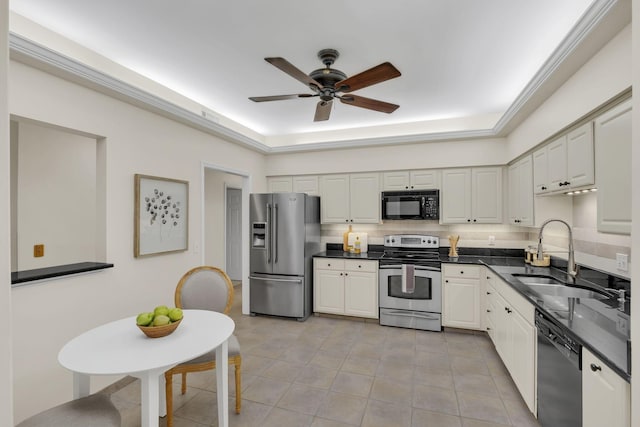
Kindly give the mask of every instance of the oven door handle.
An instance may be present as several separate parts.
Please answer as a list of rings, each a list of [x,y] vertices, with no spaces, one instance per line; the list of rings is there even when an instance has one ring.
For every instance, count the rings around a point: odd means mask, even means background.
[[[440,272],[441,270],[442,269],[435,267],[416,266],[418,265],[414,266],[414,270],[427,271],[431,271]],[[399,264],[397,265],[380,265],[379,268],[380,270],[397,269],[401,269],[403,265]]]
[[[430,320],[439,320],[439,315],[414,311],[406,310],[390,310],[385,313],[388,314],[403,317],[411,317],[416,318],[414,317],[422,318]]]

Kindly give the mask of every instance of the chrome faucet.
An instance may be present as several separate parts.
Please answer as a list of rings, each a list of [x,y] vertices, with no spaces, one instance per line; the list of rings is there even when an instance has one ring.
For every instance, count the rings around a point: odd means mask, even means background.
[[[566,222],[562,220],[558,219],[549,219],[543,223],[540,229],[538,239],[539,241],[537,249],[537,256],[538,260],[543,259],[543,248],[542,241],[543,231],[546,225],[552,222],[559,222],[565,225],[568,229],[569,244],[568,249],[568,255],[567,274],[574,279],[577,275],[577,267],[575,263],[574,250],[572,232],[571,226]]]

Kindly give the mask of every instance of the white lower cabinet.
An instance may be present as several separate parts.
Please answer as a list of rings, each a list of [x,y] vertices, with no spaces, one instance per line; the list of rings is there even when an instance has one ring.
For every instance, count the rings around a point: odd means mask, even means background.
[[[489,270],[485,268],[487,288],[486,292],[487,302],[487,326],[489,335],[493,342],[498,353],[510,374],[528,408],[535,414],[535,399],[537,339],[537,332],[534,321],[535,311],[534,306]]]
[[[443,264],[442,269],[443,292],[442,293],[443,299],[442,326],[480,330],[483,330],[481,311],[483,305],[482,303],[483,283],[480,279],[480,271],[482,267],[475,265]]]
[[[598,427],[602,426],[613,427],[630,427],[630,385],[603,363],[583,346],[582,353],[582,411],[583,427]]]
[[[378,318],[378,262],[365,260],[347,260],[332,258],[314,258],[314,312],[373,318]]]

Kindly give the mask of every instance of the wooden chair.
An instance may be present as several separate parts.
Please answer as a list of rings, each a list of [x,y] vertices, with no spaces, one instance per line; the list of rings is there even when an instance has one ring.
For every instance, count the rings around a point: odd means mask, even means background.
[[[175,292],[175,306],[184,309],[199,309],[216,311],[228,314],[232,306],[234,295],[233,284],[225,272],[218,268],[207,266],[201,266],[192,269],[184,274],[177,285]],[[215,350],[206,354],[176,366],[165,373],[166,389],[167,427],[173,427],[173,395],[172,378],[174,374],[182,374],[181,394],[186,394],[186,377],[188,372],[198,372],[216,368]],[[240,346],[236,336],[232,335],[228,341],[229,365],[235,365],[236,413],[240,413],[241,405],[241,361]]]

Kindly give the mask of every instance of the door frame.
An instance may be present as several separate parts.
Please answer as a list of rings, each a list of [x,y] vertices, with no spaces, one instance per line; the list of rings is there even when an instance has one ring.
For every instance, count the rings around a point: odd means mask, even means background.
[[[201,161],[201,192],[200,196],[201,206],[201,230],[200,241],[203,242],[201,256],[201,265],[205,263],[205,247],[204,243],[205,239],[205,173],[207,169],[237,175],[242,177],[242,245],[242,314],[250,315],[249,308],[250,297],[249,280],[249,215],[249,197],[252,186],[252,177],[248,172],[212,163]],[[225,234],[226,232],[226,222],[225,224]]]
[[[229,214],[228,205],[228,200],[229,190],[236,190],[240,191],[241,197],[241,209],[243,208],[242,203],[242,187],[238,188],[237,186],[231,185],[226,182],[224,184],[224,229],[225,253],[225,271],[229,271],[229,262],[228,241],[230,236],[228,236],[228,229],[229,221],[228,212]],[[244,223],[242,220],[242,212],[241,214],[241,228],[240,233],[242,236],[242,224]],[[242,278],[242,270],[240,273],[240,278]],[[241,240],[241,248],[243,247],[243,243]],[[242,266],[242,258],[241,260],[241,268]]]

